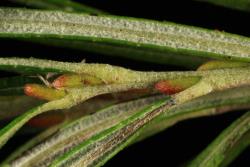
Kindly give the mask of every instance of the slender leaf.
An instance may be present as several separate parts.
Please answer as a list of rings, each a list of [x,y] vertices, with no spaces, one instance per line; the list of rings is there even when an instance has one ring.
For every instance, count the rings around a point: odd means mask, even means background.
[[[17,77],[0,78],[0,94],[1,96],[8,95],[6,96],[17,95],[24,95],[24,93],[23,88],[26,83],[42,83],[40,79],[37,78],[39,77],[31,77],[19,76],[15,76]]]
[[[223,88],[229,88],[238,85],[245,84],[243,85],[249,84],[250,80],[249,75],[249,66],[236,68],[217,69],[206,71],[197,71],[175,72],[145,72],[135,71],[127,69],[121,67],[113,66],[106,64],[98,64],[76,63],[71,63],[54,61],[46,60],[33,59],[11,58],[0,58],[0,69],[25,73],[38,74],[36,73],[46,74],[50,72],[63,73],[68,73],[87,74],[98,78],[102,80],[107,84],[128,84],[135,83],[134,87],[136,88],[135,84],[139,83],[138,88],[146,87],[150,87],[158,81],[161,80],[173,80],[178,79],[178,80],[196,77],[200,78],[200,82],[197,83],[192,89],[188,89],[189,93],[196,94],[194,97],[199,95],[197,93],[205,94],[211,92],[213,88],[213,90],[220,90]],[[214,80],[217,80],[218,84],[217,85],[213,84]]]
[[[103,109],[99,111],[92,115],[81,118],[62,128],[60,130],[40,144],[36,146],[32,149],[32,154],[27,152],[20,157],[20,159],[15,160],[14,164],[25,165],[36,162],[37,166],[42,166],[47,165],[56,157],[62,154],[73,147],[81,142],[86,140],[95,134],[118,123],[123,120],[129,117],[129,116],[145,106],[155,101],[166,97],[162,96],[156,96],[154,97],[149,97],[131,101],[111,106]],[[12,158],[7,159],[13,159],[19,155],[20,156],[22,152],[19,151],[13,155]],[[34,145],[33,139],[31,140],[28,146]],[[22,146],[21,150],[27,149],[26,145],[24,148]]]
[[[188,119],[199,116],[213,115],[222,114],[229,111],[237,110],[242,109],[246,109],[250,107],[249,102],[250,93],[249,95],[250,86],[247,87],[241,87],[229,89],[212,93],[192,100],[176,107],[170,111],[166,112],[151,122],[149,126],[146,126],[142,131],[141,129],[140,135],[136,141],[142,140],[143,139],[165,129],[166,128],[179,121],[184,119]],[[184,111],[179,113],[174,111],[180,111]]]
[[[69,0],[59,0],[61,1],[55,0],[9,0],[12,2],[21,4],[27,6],[35,8],[47,9],[52,10],[63,10],[69,12],[80,12],[94,14],[104,14],[106,13],[102,11],[86,5],[81,4],[83,3],[79,3]]]
[[[96,158],[100,157],[100,155],[105,155],[105,153],[112,151],[116,146],[122,144],[126,138],[139,128],[149,121],[156,115],[161,113],[158,109],[165,104],[166,104],[166,100],[161,100],[154,104],[134,114],[127,119],[112,127],[92,137],[88,140],[82,143],[72,150],[53,162],[52,161],[52,166],[71,165],[82,165],[86,166],[91,165],[91,160],[96,162]],[[83,158],[79,159],[79,157],[80,156]]]
[[[23,113],[31,108],[36,106],[42,103],[42,101],[35,99],[31,97],[25,96],[0,96],[0,120],[7,120],[12,118]]]
[[[223,6],[229,8],[240,10],[248,12],[250,12],[250,1],[248,0],[198,0],[198,1],[211,3],[216,5]]]
[[[191,162],[190,167],[208,167],[227,166],[233,159],[237,157],[239,153],[250,145],[250,112],[248,112],[234,122],[227,128],[198,156],[195,160]]]
[[[142,50],[145,55],[148,51],[152,57],[152,52],[155,52],[154,60],[160,62],[167,57],[168,63],[177,65],[181,62],[186,62],[186,65],[196,67],[200,63],[191,58],[197,57],[212,58],[229,59],[249,62],[250,58],[250,42],[249,38],[233,35],[227,33],[208,30],[165,22],[164,23],[139,19],[110,16],[92,16],[81,14],[68,13],[57,11],[45,11],[21,9],[10,9],[0,9],[0,37],[9,38],[37,38],[60,39],[74,41],[93,42],[100,44],[116,46],[125,48],[125,47],[132,48],[127,51],[131,52],[133,50],[137,51],[137,49]],[[115,47],[113,54],[119,55],[120,51]],[[130,54],[131,56],[136,57],[136,51],[135,54]],[[158,52],[161,56],[156,56]],[[85,47],[83,42],[82,48]],[[135,59],[143,59],[138,57]]]
[[[50,72],[61,73],[71,72],[74,71],[70,69],[76,65],[73,65],[73,63],[64,63],[56,61],[43,60],[33,59],[29,59],[11,58],[0,58],[0,69],[8,71],[12,71],[21,73],[30,74],[46,74]],[[76,71],[77,66],[73,69]]]
[[[137,88],[140,84],[125,84],[121,85],[111,85],[96,87],[91,87],[77,88],[69,89],[68,95],[58,100],[51,101],[47,103],[41,105],[29,110],[16,118],[3,128],[0,131],[0,147],[1,147],[26,123],[32,118],[40,114],[51,110],[66,109],[76,105],[82,102],[95,96],[108,93],[124,91],[124,90]]]
[[[172,87],[183,87],[184,91],[172,96],[174,97],[176,103],[182,103],[189,100],[209,93],[213,91],[221,90],[237,86],[246,85],[250,85],[250,71],[248,66],[244,67],[240,67],[210,70],[206,71],[202,71],[174,72],[143,72],[135,71],[119,67],[107,65],[108,64],[66,63],[53,61],[34,59],[6,58],[0,58],[0,69],[17,70],[18,72],[20,68],[24,68],[24,72],[47,72],[52,70],[62,72],[64,71],[73,72],[80,74],[87,74],[100,79],[107,85],[108,89],[110,85],[113,89],[117,86],[120,91],[120,85],[124,90],[128,90],[132,87],[135,89],[141,89],[145,88],[150,89],[155,86],[157,82],[164,80],[171,81],[178,80],[178,82],[177,85],[166,85]],[[78,103],[86,98],[89,94],[85,92],[83,95],[79,95]],[[190,81],[194,79],[194,77],[196,82],[192,82],[193,86],[189,84],[190,87],[185,87],[183,84]],[[70,87],[67,92],[78,94],[80,93],[73,89],[71,92]],[[93,87],[94,90],[99,93],[99,90]],[[107,93],[113,92],[110,89]],[[182,86],[178,84],[179,82]],[[213,82],[216,81],[216,84]],[[90,95],[93,97],[93,94]]]
[[[71,150],[75,145],[77,143],[88,140],[92,136],[97,133],[119,122],[119,120],[123,119],[134,113],[138,110],[137,106],[140,104],[147,104],[144,102],[150,102],[150,97],[148,100],[144,99],[138,100],[131,102],[116,105],[103,110],[92,115],[78,120],[65,127],[51,137],[39,145],[35,147],[26,153],[18,159],[12,162],[14,164],[19,164],[19,165],[28,163],[37,162],[38,165],[42,165],[49,164],[51,160],[64,153],[65,153],[65,150]],[[232,110],[234,108],[248,108],[250,99],[250,87],[243,87],[241,88],[232,89],[228,91],[218,92],[193,100],[189,102],[176,107],[166,112],[153,121],[138,132],[139,138],[135,138],[137,139],[132,142],[138,141],[138,139],[141,139],[158,132],[174,124],[175,123],[185,119],[209,115],[220,114],[220,113]],[[130,107],[132,107],[134,111],[130,112]],[[155,99],[156,98],[151,98],[151,101]],[[44,154],[45,151],[48,154]],[[115,112],[117,114],[112,114]],[[74,143],[72,146],[72,142]],[[47,156],[52,155],[54,156]]]
[[[70,63],[33,59],[5,58],[0,58],[0,69],[21,73],[27,75],[13,78],[5,78],[0,81],[0,91],[1,95],[12,93],[17,94],[22,91],[24,84],[38,82],[30,80],[29,75],[46,74],[52,72],[58,75],[72,72],[74,76],[81,75],[90,75],[101,81],[100,85],[89,85],[82,87],[64,88],[62,98],[40,105],[17,117],[6,126],[0,130],[0,148],[4,145],[24,124],[36,115],[52,110],[67,109],[95,96],[123,91],[134,91],[134,89],[145,89],[152,92],[168,93],[172,92],[177,93],[168,98],[158,99],[150,98],[142,99],[112,106],[92,115],[79,119],[55,132],[56,128],[44,135],[39,136],[22,147],[1,165],[21,166],[40,165],[65,166],[100,166],[124,148],[158,132],[182,120],[202,116],[209,116],[234,110],[249,108],[250,100],[249,87],[239,87],[250,85],[250,67],[248,63],[250,59],[250,42],[249,38],[226,33],[170,23],[151,21],[140,19],[111,16],[100,16],[60,11],[49,11],[20,9],[0,8],[0,38],[11,38],[17,40],[28,40],[63,47],[68,47],[106,54],[106,55],[119,56],[157,63],[178,65],[191,68],[195,68],[205,61],[212,59],[235,60],[240,61],[237,66],[225,64],[224,68],[213,64],[212,70],[206,67],[202,71],[172,72],[143,72],[102,64]],[[201,163],[207,166],[211,164],[225,166],[231,162],[243,149],[249,145],[249,112],[233,124],[227,129],[193,162],[194,166]],[[73,11],[82,10],[82,6],[67,0],[58,1],[54,0],[37,1],[29,0],[14,0],[20,2],[27,2],[40,8],[62,9],[68,6],[67,10]],[[1,97],[1,105],[11,105],[6,100],[12,96]],[[18,105],[27,102],[25,98],[18,101]],[[56,91],[53,87],[49,88],[43,87],[47,90]],[[237,3],[244,11],[241,5],[242,0]],[[35,95],[40,92],[35,92],[29,96]],[[248,62],[242,66],[241,62]],[[226,3],[232,5],[231,1]],[[17,102],[13,100],[13,105]],[[76,116],[72,113],[72,118]]]
[[[83,64],[65,63],[52,61],[32,59],[0,58],[0,65],[1,69],[16,70],[20,68],[24,68],[25,72],[48,71],[52,70],[61,72],[64,71],[88,74],[103,80],[106,84],[99,86],[89,86],[81,88],[67,88],[67,95],[61,99],[49,102],[31,110],[24,114],[18,117],[0,131],[0,146],[3,146],[14,133],[33,117],[44,112],[51,110],[69,108],[92,97],[103,94],[135,89],[152,88],[152,85],[161,80],[178,80],[180,84],[181,81],[185,82],[196,77],[197,83],[192,83],[195,85],[183,91],[172,96],[173,101],[177,104],[181,104],[192,99],[209,93],[213,91],[221,90],[237,86],[249,84],[250,80],[249,76],[249,67],[203,71],[192,72],[163,72],[159,73],[155,72],[141,72],[129,70],[124,68],[101,64]],[[139,122],[144,120],[153,119],[154,116],[158,115],[157,111],[153,111],[153,116],[142,118]],[[215,80],[218,84],[213,84]]]
[[[87,74],[94,77],[98,78],[103,81],[106,85],[114,87],[123,85],[123,90],[128,90],[131,86],[135,89],[140,89],[144,88],[151,89],[160,81],[164,80],[171,81],[178,80],[178,84],[179,83],[183,85],[166,85],[172,87],[181,87],[187,82],[195,78],[196,82],[192,82],[193,85],[189,85],[190,87],[183,88],[183,91],[173,96],[177,104],[178,103],[182,103],[189,100],[209,93],[213,91],[221,90],[233,87],[250,84],[250,74],[249,66],[230,68],[222,68],[212,70],[204,71],[171,72],[145,72],[135,71],[127,69],[120,67],[103,64],[72,63],[66,63],[53,61],[34,59],[8,58],[0,58],[0,69],[5,69],[16,71],[21,71],[26,73],[39,72],[49,72],[53,71],[61,72],[72,72],[80,74]],[[78,94],[78,92],[73,90],[74,93]],[[20,68],[25,68],[22,70]],[[83,100],[85,97],[83,95]],[[216,84],[213,83],[216,81]]]
[[[212,58],[196,56],[197,57],[191,56],[187,56],[181,53],[175,54],[167,54],[166,52],[153,49],[147,49],[143,47],[137,46],[130,46],[116,45],[108,43],[102,43],[95,41],[69,40],[41,38],[37,39],[36,37],[31,39],[24,39],[27,41],[39,43],[44,45],[75,49],[95,53],[101,53],[101,54],[113,57],[121,57],[134,60],[154,63],[159,64],[172,65],[181,66],[186,68],[195,69],[200,65],[212,59]]]
[[[153,119],[154,116],[158,119],[165,115],[165,124],[171,125],[176,122],[187,118],[207,115],[211,115],[216,114],[213,108],[218,106],[223,107],[221,106],[249,105],[249,93],[243,93],[244,95],[237,94],[235,98],[233,93],[240,90],[242,92],[249,88],[244,88],[233,90],[229,93],[233,96],[229,99],[222,94],[216,93],[202,97],[175,107],[168,109],[164,107],[156,108],[155,109],[155,105],[163,104],[161,102],[157,102],[133,115],[126,120],[114,126],[95,135],[89,139],[83,142],[77,146],[72,150],[66,153],[53,162],[52,166],[65,166],[63,165],[72,166],[101,166],[109,159],[125,147],[132,142],[134,142],[143,131],[139,130],[146,124]],[[158,116],[154,115],[157,111]],[[141,124],[141,123],[142,120],[146,121]]]
[[[18,148],[12,153],[11,153],[5,161],[1,162],[0,166],[4,166],[5,165],[9,162],[15,159],[20,156],[23,152],[32,147],[38,144],[39,143],[43,142],[43,140],[44,140],[48,137],[54,133],[59,129],[62,124],[61,125],[57,125],[50,128],[46,130],[30,140],[19,148]]]

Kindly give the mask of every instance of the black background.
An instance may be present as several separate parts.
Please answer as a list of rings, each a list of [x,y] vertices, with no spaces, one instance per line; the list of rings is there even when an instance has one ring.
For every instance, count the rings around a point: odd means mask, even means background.
[[[226,127],[234,120],[245,112],[243,111],[216,116],[189,120],[181,122],[165,131],[132,146],[124,150],[108,162],[105,166],[179,166],[192,159],[201,151]],[[82,0],[84,3],[111,13],[111,14],[152,19],[163,21],[167,21],[219,30],[238,34],[250,37],[250,25],[249,23],[250,13],[228,9],[216,6],[189,0],[161,1],[156,0],[152,1],[108,0]],[[183,70],[176,67],[131,61],[121,58],[108,57],[101,55],[85,52],[46,46],[7,39],[0,39],[0,45],[1,51],[0,53],[1,57],[13,56],[16,57],[34,57],[65,61],[71,61],[78,62],[85,58],[87,62],[107,63],[139,70]],[[0,152],[0,157],[3,158],[19,144],[32,136],[19,136],[12,139]],[[250,162],[250,151],[248,148],[230,166],[249,166]],[[0,6],[16,6],[5,1],[1,1]],[[2,72],[0,76],[6,76],[11,74]]]

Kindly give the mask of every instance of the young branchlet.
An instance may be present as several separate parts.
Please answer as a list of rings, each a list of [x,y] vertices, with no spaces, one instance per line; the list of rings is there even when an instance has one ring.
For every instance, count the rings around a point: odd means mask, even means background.
[[[24,93],[29,96],[35,97],[36,98],[50,101],[53,100],[59,99],[63,97],[67,94],[66,90],[67,88],[80,87],[88,85],[100,85],[105,83],[100,79],[86,74],[63,74],[57,78],[51,83],[47,80],[40,76],[39,77],[44,83],[44,85],[36,84],[26,84],[24,87]]]
[[[181,92],[182,91],[196,84],[201,78],[202,77],[186,77],[188,78],[183,78],[171,80],[164,80],[160,81],[155,84],[155,89],[162,93],[169,95],[170,95]],[[217,60],[213,60],[205,63],[198,67],[197,71],[216,70],[216,69],[231,68],[244,67],[249,66],[249,63],[240,62],[224,61]]]
[[[106,84],[103,80],[94,76],[87,74],[63,74],[58,77],[51,83],[44,79],[41,80],[45,83],[45,85],[33,84],[25,84],[24,91],[26,95],[46,100],[54,100],[59,99],[63,97],[67,94],[67,88],[73,88],[87,86],[103,85]],[[178,93],[194,85],[200,81],[202,77],[185,77],[183,78],[167,80],[163,80],[159,81],[154,84],[154,89],[164,94],[170,95]],[[214,70],[224,68],[231,68],[244,67],[249,65],[248,63],[240,62],[222,61],[217,60],[213,61],[210,61],[201,65],[197,70],[199,71],[210,70]]]

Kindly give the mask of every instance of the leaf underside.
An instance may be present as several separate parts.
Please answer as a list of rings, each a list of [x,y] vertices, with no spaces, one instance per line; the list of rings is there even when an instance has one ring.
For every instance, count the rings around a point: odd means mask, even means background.
[[[145,60],[152,60],[153,56],[155,61],[177,65],[184,61],[187,66],[193,67],[197,67],[200,63],[212,58],[226,59],[250,62],[250,42],[249,38],[216,31],[209,30],[187,26],[164,22],[151,21],[140,19],[111,16],[92,16],[84,14],[76,14],[57,11],[47,11],[15,9],[7,8],[2,8],[0,11],[0,37],[6,38],[27,39],[48,39],[66,41],[75,42],[79,46],[79,42],[83,42],[80,47],[89,50],[94,50],[106,53],[113,48],[112,53],[117,55],[122,54],[130,55],[135,59],[141,59],[140,55],[145,54]],[[64,46],[69,44],[66,42]]]
[[[30,41],[53,46],[66,47],[137,60],[163,64],[182,66],[193,69],[210,60],[217,59],[233,61],[239,65],[228,68],[213,67],[209,70],[180,72],[141,72],[104,64],[95,64],[60,62],[47,60],[15,58],[0,58],[0,70],[16,72],[18,76],[0,79],[1,119],[6,119],[19,115],[12,121],[0,130],[0,148],[4,145],[21,127],[34,117],[47,111],[67,109],[93,97],[109,93],[114,96],[112,101],[106,104],[111,105],[90,115],[79,115],[75,113],[64,122],[47,130],[25,144],[12,153],[0,166],[62,166],[102,166],[111,158],[126,147],[155,134],[183,120],[205,116],[211,116],[231,111],[250,108],[249,66],[250,58],[250,38],[218,31],[166,22],[116,16],[111,16],[99,10],[67,0],[60,2],[52,0],[41,1],[25,0],[11,0],[14,2],[41,9],[62,10],[60,11],[52,11],[29,9],[7,8],[0,8],[0,38]],[[207,148],[192,161],[188,165],[192,167],[201,166],[226,166],[236,158],[250,143],[250,112],[246,112],[243,116],[236,120],[217,137]],[[62,74],[89,75],[97,78],[104,84],[72,88],[66,88],[66,95],[60,99],[48,102],[34,100],[29,97],[23,97],[23,85],[31,83],[44,84],[38,76],[45,76],[50,73],[57,77]],[[149,97],[137,97],[138,99],[116,104],[119,100],[114,93],[121,92],[125,94],[138,89],[147,89],[152,91]],[[169,91],[169,86],[180,86],[187,85],[184,91],[171,96],[155,95],[157,82]],[[204,0],[217,4],[237,9],[248,11],[247,1],[243,0],[236,3],[223,1]],[[24,109],[30,106],[35,107],[25,112],[17,110],[13,111],[13,104],[20,106],[25,104]],[[246,62],[243,67],[241,62]],[[78,110],[84,109],[78,106]]]
[[[143,117],[157,109],[157,106],[164,104],[164,101],[154,103],[149,107],[137,112],[128,112],[129,110],[125,112],[118,110],[119,106],[126,109],[123,104],[109,108],[86,118],[81,119],[60,130],[61,138],[57,132],[54,137],[49,138],[44,144],[38,145],[39,149],[34,148],[34,154],[24,154],[24,157],[12,162],[14,164],[22,164],[24,160],[30,159],[29,163],[35,161],[41,165],[45,163],[48,164],[56,158],[57,160],[53,163],[58,166],[67,164],[76,163],[78,160],[81,161],[95,150],[102,150],[102,152],[97,153],[93,159],[88,160],[84,163],[99,165],[104,163],[121,149],[134,142],[158,132],[182,120],[195,117],[218,114],[228,111],[232,108],[241,106],[247,108],[249,103],[250,95],[249,87],[243,87],[241,88],[233,89],[229,91],[215,93],[198,98],[191,101],[175,107],[166,111],[155,119],[148,126],[142,126],[141,130],[135,131],[126,137],[120,138],[121,140],[114,138],[118,132],[125,132],[126,127],[132,125]],[[47,151],[51,149],[55,151],[50,153],[56,155],[56,152],[60,153],[59,157],[57,156],[51,159],[46,158],[41,152]],[[108,112],[118,112],[123,114],[115,114],[116,116],[112,118],[103,116],[104,120],[100,119],[100,115],[109,115]],[[110,140],[111,138],[113,142],[112,147],[105,147],[106,142]],[[73,141],[78,143],[77,146],[70,147],[69,141]],[[88,119],[95,121],[90,124],[89,131],[93,132],[89,134],[88,129]],[[131,101],[129,106],[136,106]],[[118,123],[117,120],[123,119],[122,123]],[[59,150],[69,150],[69,152],[63,152]],[[80,155],[79,151],[85,152]],[[73,140],[77,135],[79,137]],[[96,133],[92,130],[96,129]],[[154,127],[161,127],[160,129]],[[82,128],[86,129],[84,132]],[[95,149],[89,149],[90,147]]]

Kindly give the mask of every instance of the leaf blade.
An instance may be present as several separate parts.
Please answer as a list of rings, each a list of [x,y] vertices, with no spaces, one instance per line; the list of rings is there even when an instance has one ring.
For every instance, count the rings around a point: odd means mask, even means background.
[[[62,10],[70,12],[79,12],[95,14],[104,14],[106,13],[102,11],[86,5],[69,0],[63,0],[59,1],[55,0],[9,0],[12,2],[25,5],[26,6],[37,8],[53,10]]]
[[[52,136],[46,139],[46,141],[38,145],[32,149],[33,154],[23,154],[20,159],[14,160],[17,164],[21,165],[25,165],[26,163],[35,162],[39,165],[48,165],[55,155],[59,155],[68,150],[82,140],[86,140],[87,139],[94,134],[100,131],[104,128],[110,127],[124,119],[130,116],[131,114],[136,112],[139,108],[143,108],[144,106],[153,102],[166,97],[161,96],[156,96],[154,97],[149,97],[122,103],[118,104],[102,109],[94,114],[83,117],[65,126]],[[74,144],[70,143],[74,141]],[[38,147],[41,149],[36,149]],[[21,153],[18,154],[21,155]]]
[[[95,41],[96,43],[130,47],[145,49],[156,51],[163,53],[171,58],[175,59],[174,55],[182,55],[183,59],[187,56],[194,57],[217,58],[222,59],[229,59],[250,62],[250,42],[249,38],[239,36],[221,32],[186,26],[169,23],[143,20],[139,19],[110,16],[91,16],[80,14],[76,14],[61,12],[54,12],[33,10],[11,9],[1,9],[0,11],[2,17],[0,17],[1,22],[0,27],[0,37],[15,38],[47,38],[74,40],[86,42]],[[194,65],[196,64],[189,61]]]
[[[246,113],[235,121],[220,134],[216,139],[191,162],[189,166],[192,167],[203,166],[207,167],[212,166],[226,166],[235,158],[236,158],[239,153],[245,148],[250,145],[249,137],[250,123],[250,112],[246,112]],[[244,136],[245,135],[245,140],[241,140]]]
[[[52,166],[59,166],[67,164],[82,165],[85,163],[88,164],[99,166],[103,165],[104,163],[118,152],[128,145],[138,140],[138,136],[143,135],[143,131],[146,129],[141,129],[133,134],[133,135],[129,137],[121,144],[114,144],[114,146],[105,147],[97,141],[103,141],[109,140],[107,138],[112,138],[112,134],[116,134],[115,131],[125,125],[124,123],[120,123],[114,127],[104,131],[91,138],[87,141],[75,147],[74,149],[55,160]],[[211,108],[218,106],[229,105],[227,104],[233,105],[238,103],[240,105],[245,104],[249,104],[249,94],[247,98],[238,94],[235,99],[227,100],[227,97],[216,102],[213,100],[218,94],[215,93],[213,96],[205,96],[199,101],[198,97],[196,101],[196,105],[200,105],[198,109],[197,106],[192,106],[193,102],[188,102],[181,105],[181,107],[174,108],[174,107],[170,109],[166,112],[161,115],[159,115],[157,119],[161,119],[165,116],[166,121],[162,124],[165,128],[177,122],[186,118],[196,117],[199,116],[211,115],[215,114],[215,110],[205,110],[203,111],[200,109]],[[108,151],[105,153],[93,153],[91,149],[86,149],[91,146],[91,142],[93,145],[97,144],[96,150],[102,150],[103,152]],[[207,98],[207,104],[200,102]],[[111,141],[115,142],[120,140],[117,138]],[[194,116],[190,117],[189,112]],[[196,111],[201,111],[197,115]],[[110,150],[110,147],[114,147],[115,148]],[[233,96],[233,94],[235,90],[231,92]],[[187,112],[189,108],[191,111]],[[95,144],[95,139],[97,142]],[[131,119],[129,120],[134,122]],[[188,109],[186,109],[187,105]],[[149,109],[150,107],[146,108]],[[84,160],[80,159],[83,158]],[[154,129],[156,131],[158,130]],[[89,150],[89,152],[86,151]]]
[[[250,12],[250,2],[247,0],[239,0],[235,1],[223,0],[196,0],[198,1],[205,2],[221,6],[233,9],[235,9],[243,11]]]
[[[23,88],[25,84],[30,83],[42,83],[38,78],[32,77],[21,76],[17,76],[15,77],[11,77],[1,78],[0,81],[0,92],[1,96],[21,95],[25,95],[24,94]]]

